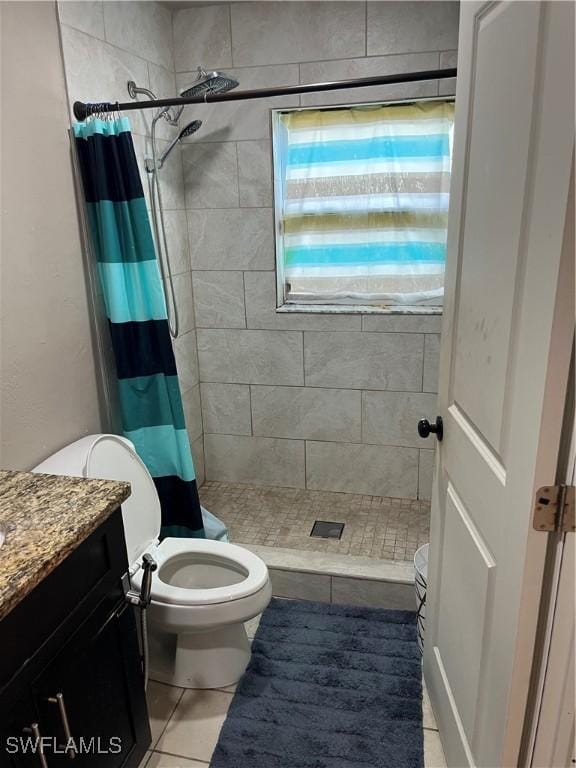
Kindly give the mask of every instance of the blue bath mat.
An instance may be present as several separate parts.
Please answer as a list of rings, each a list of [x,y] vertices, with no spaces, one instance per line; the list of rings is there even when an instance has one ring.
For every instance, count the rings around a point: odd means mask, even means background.
[[[298,601],[273,599],[262,617],[252,648],[252,657],[246,672],[239,684],[210,764],[212,768],[423,768],[421,657],[417,643],[416,614],[412,612],[371,609]]]

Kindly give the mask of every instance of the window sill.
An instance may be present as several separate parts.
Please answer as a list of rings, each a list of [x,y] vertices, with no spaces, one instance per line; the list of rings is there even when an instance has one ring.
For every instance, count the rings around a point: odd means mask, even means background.
[[[358,304],[348,305],[296,304],[285,304],[276,308],[276,312],[282,314],[302,313],[313,314],[343,314],[388,315],[400,316],[407,315],[443,315],[443,307],[395,307],[389,308],[370,305],[362,305]]]

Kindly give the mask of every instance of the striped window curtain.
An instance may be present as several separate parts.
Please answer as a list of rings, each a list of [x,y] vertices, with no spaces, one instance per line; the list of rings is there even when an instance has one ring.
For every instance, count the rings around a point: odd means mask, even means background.
[[[121,118],[114,120],[95,119],[73,126],[85,198],[89,227],[106,308],[115,360],[123,434],[131,440],[152,476],[161,502],[162,514],[161,536],[204,537],[202,515],[169,330],[164,295],[144,196],[128,120]]]
[[[454,112],[452,101],[424,101],[409,104],[379,105],[277,113],[275,132],[275,170],[279,240],[285,287],[286,302],[357,303],[409,307],[438,306],[442,304]]]

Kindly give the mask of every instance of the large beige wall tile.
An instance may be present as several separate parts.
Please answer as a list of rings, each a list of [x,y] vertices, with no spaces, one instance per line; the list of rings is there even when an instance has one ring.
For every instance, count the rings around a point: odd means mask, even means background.
[[[360,399],[361,395],[360,391],[298,387],[277,387],[251,386],[251,393],[253,429],[255,435],[320,440],[356,442],[361,439]]]
[[[368,2],[367,11],[367,56],[425,51],[438,51],[458,48],[459,3],[451,1],[444,2],[436,1],[413,2],[408,0],[380,2]]]
[[[164,210],[164,218],[167,243],[169,254],[172,274],[176,275],[190,271],[190,256],[188,238],[187,219],[185,210]]]
[[[402,498],[416,498],[418,479],[418,450],[409,448],[308,441],[306,445],[306,475],[307,487],[311,489],[378,495]]]
[[[440,68],[444,69],[457,67],[457,61],[458,57],[457,50],[445,51],[440,54]],[[439,95],[444,96],[444,95],[453,96],[456,92],[456,78],[451,78],[449,79],[441,80],[439,87]]]
[[[202,411],[200,395],[200,387],[197,385],[185,392],[182,396],[183,407],[189,439],[191,443],[202,436],[203,431],[202,420]]]
[[[344,80],[385,75],[392,75],[421,70],[434,69],[438,68],[438,53],[415,53],[369,58],[340,59],[333,61],[316,61],[300,65],[301,83],[312,83]],[[367,87],[305,94],[301,96],[301,106],[317,106],[358,103],[398,99],[431,97],[437,95],[438,81],[424,81],[419,83]]]
[[[133,54],[99,40],[69,27],[63,26],[61,32],[70,104],[77,100],[88,102],[111,101],[126,101],[128,97],[126,84],[128,80],[133,80],[144,87],[148,87],[149,81],[146,61]],[[134,133],[145,135],[148,131],[148,125],[142,112],[132,111],[129,118]]]
[[[440,343],[440,335],[436,334],[426,334],[425,339],[424,368],[423,381],[423,391],[432,393],[438,392],[439,365]]]
[[[149,82],[150,88],[157,98],[170,98],[177,95],[175,77],[173,70],[149,61],[148,62]],[[179,128],[169,124],[166,120],[163,119],[156,122],[156,135],[160,138],[171,140],[176,137]],[[143,111],[142,115],[148,126],[148,134],[150,132],[152,121],[156,111],[152,109]],[[184,116],[181,126],[183,126],[185,118]],[[139,98],[146,98],[144,95]]]
[[[252,434],[250,403],[250,390],[249,385],[212,383],[201,384],[201,391],[204,429],[206,433],[214,433],[234,435],[248,435]]]
[[[191,442],[191,448],[196,478],[197,486],[199,489],[205,481],[205,471],[204,448],[203,435]]]
[[[239,206],[238,181],[238,166],[235,142],[213,142],[215,143],[187,144],[183,146],[182,153],[184,172],[186,207],[190,209],[200,208],[205,209],[234,208]]]
[[[241,271],[203,271],[195,270],[193,274],[194,296],[197,326],[207,328],[242,328],[246,326],[244,299],[244,277]]]
[[[437,398],[436,394],[419,393],[366,391],[362,393],[362,440],[367,443],[420,448],[423,440],[418,436],[417,425],[419,420],[423,418],[435,419]]]
[[[422,315],[403,314],[368,314],[362,316],[362,330],[369,332],[394,332],[417,333],[439,333],[441,328],[442,319],[442,315],[420,314]]]
[[[272,584],[273,595],[277,597],[293,599],[323,602],[329,603],[331,595],[331,579],[329,575],[286,570],[271,568],[269,571]]]
[[[302,350],[302,334],[297,332],[251,331],[242,330],[198,329],[197,334],[201,382],[212,382],[260,384],[280,384],[303,385]]]
[[[365,579],[359,579],[333,576],[332,581],[332,602],[337,604],[352,605],[393,610],[416,610],[416,600],[413,585]]]
[[[176,304],[178,311],[180,333],[185,334],[194,329],[195,325],[192,286],[192,279],[191,272],[187,272],[173,276],[173,284]],[[169,290],[166,290],[167,296],[171,295]]]
[[[273,269],[274,261],[273,222],[271,209],[254,209],[228,210],[227,211],[211,210],[203,210],[188,211],[189,235],[192,269],[218,270],[223,269],[236,270]]]
[[[61,23],[74,28],[98,38],[104,39],[104,23],[103,4],[102,0],[60,0],[58,3],[58,10],[59,18]]]
[[[179,150],[174,150],[165,161],[161,172],[158,177],[161,191],[163,210],[180,210],[185,208],[184,183],[182,160]],[[157,139],[159,155],[165,152],[170,143],[166,140]],[[151,144],[147,141],[147,155],[151,157]],[[143,176],[143,184],[147,184],[147,173],[145,179]]]
[[[199,65],[206,69],[219,67],[228,68],[232,65],[230,32],[229,9],[227,4],[218,5],[214,4],[202,7],[184,8],[175,12],[174,17],[174,48],[175,68],[177,72],[193,72]]]
[[[130,0],[112,1],[108,0],[103,4],[104,10],[104,20],[105,32],[107,41],[118,47],[131,51],[145,59],[173,70],[174,64],[172,38],[172,14],[169,8],[158,2],[134,2]]]
[[[272,150],[270,140],[237,142],[240,207],[264,207],[273,205],[272,182]]]
[[[225,435],[207,434],[205,440],[206,476],[209,480],[303,488],[305,483],[304,441],[287,440],[258,437],[246,437]]]
[[[419,334],[387,333],[348,333],[304,332],[305,382],[308,386],[369,389],[386,389],[400,391],[422,391],[423,336]]]
[[[233,51],[233,61],[236,66],[245,66],[358,56],[365,54],[365,4],[353,2],[326,2],[252,2],[234,3],[231,8]]]
[[[430,500],[431,498],[433,480],[434,460],[434,450],[420,450],[419,463],[419,471],[418,494],[418,499]]]
[[[173,348],[176,361],[180,384],[181,391],[184,392],[198,384],[199,380],[196,335],[194,330],[184,334],[180,334],[177,338],[173,340]]]

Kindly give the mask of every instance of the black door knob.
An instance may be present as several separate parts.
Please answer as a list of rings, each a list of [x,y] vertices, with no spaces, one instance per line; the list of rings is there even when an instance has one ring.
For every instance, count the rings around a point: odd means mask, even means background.
[[[438,441],[442,441],[443,437],[443,422],[442,417],[437,416],[434,424],[432,424],[426,419],[421,419],[418,423],[418,432],[420,437],[427,438],[432,433],[436,434]]]

